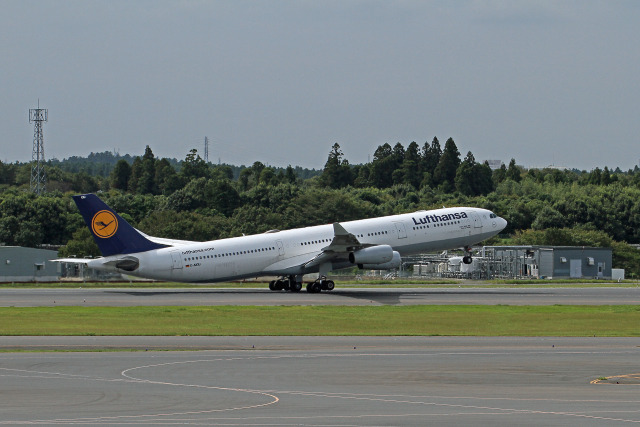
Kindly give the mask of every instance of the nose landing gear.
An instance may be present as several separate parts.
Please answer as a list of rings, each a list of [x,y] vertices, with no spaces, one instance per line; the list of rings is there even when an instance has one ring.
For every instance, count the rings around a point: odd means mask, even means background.
[[[471,249],[473,249],[469,246],[465,246],[464,248],[465,254],[463,257],[463,263],[466,264],[471,264],[473,260],[472,259],[472,254]]]

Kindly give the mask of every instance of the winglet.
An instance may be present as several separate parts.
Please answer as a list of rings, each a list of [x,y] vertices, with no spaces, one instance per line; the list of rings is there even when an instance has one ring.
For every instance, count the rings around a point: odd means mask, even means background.
[[[129,254],[167,247],[167,245],[152,242],[135,229],[94,194],[72,196],[72,197],[101,252],[104,256],[108,256],[120,254]]]
[[[361,246],[361,244],[356,237],[356,236],[346,230],[341,224],[336,222],[337,223],[333,223],[334,233],[334,238],[328,248],[334,249],[334,251],[338,247],[345,247],[344,251],[347,247],[357,247]]]
[[[343,236],[347,236],[351,234],[350,233],[346,231],[342,225],[340,223],[336,222],[334,224],[333,222],[334,233],[337,237],[339,235]]]

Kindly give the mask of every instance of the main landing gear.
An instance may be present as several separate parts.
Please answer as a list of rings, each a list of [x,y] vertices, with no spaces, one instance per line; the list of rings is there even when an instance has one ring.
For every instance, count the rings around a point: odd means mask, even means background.
[[[335,287],[335,283],[331,280],[327,280],[325,276],[321,276],[315,281],[307,285],[307,292],[312,293],[318,293],[323,290],[328,291],[332,291]]]
[[[269,283],[269,289],[272,291],[281,291],[300,292],[302,288],[302,282],[297,280],[296,276],[290,276],[274,280]],[[315,281],[308,284],[306,288],[308,293],[318,293],[322,291],[332,291],[335,287],[335,283],[331,280],[327,280],[326,277],[322,276]]]
[[[283,290],[293,292],[300,292],[302,288],[302,282],[297,281],[295,276],[290,276],[287,278],[283,278],[276,280],[271,281],[269,284],[269,289],[272,291],[281,291]]]
[[[472,262],[472,251],[471,253],[472,248],[470,246],[466,246],[464,247],[464,251],[465,255],[463,257],[463,263],[466,264],[471,264]]]

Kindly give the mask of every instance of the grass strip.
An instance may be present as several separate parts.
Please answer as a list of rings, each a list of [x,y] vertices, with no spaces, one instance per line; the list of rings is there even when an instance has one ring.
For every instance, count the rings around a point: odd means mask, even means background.
[[[216,306],[184,307],[167,306],[159,307],[0,307],[0,335],[102,335],[184,336],[189,335],[216,336],[470,336],[591,336],[630,337],[640,336],[640,307],[628,305],[616,306],[558,306],[290,306]]]
[[[8,282],[0,283],[0,288],[18,288],[31,289],[68,288],[72,289],[85,288],[89,289],[92,288],[201,288],[205,287],[218,288],[247,287],[247,288],[262,287],[268,287],[268,284],[258,283],[220,283],[203,285],[186,283],[172,282],[134,281],[116,282],[111,282]]]
[[[640,281],[630,281],[614,282],[602,280],[485,280],[472,281],[452,280],[443,280],[390,280],[336,281],[337,288],[360,288],[364,287],[387,288],[445,288],[450,287],[473,288],[536,288],[540,287],[565,288],[608,288],[612,287],[623,288],[640,287]],[[131,282],[6,282],[0,283],[0,289],[5,288],[30,289],[34,288],[49,289],[68,288],[72,289],[85,288],[89,289],[94,288],[98,289],[105,288],[186,288],[201,289],[205,288],[216,289],[243,288],[268,289],[268,282],[253,281],[249,282],[227,282],[204,284],[196,284],[172,282],[135,281]]]

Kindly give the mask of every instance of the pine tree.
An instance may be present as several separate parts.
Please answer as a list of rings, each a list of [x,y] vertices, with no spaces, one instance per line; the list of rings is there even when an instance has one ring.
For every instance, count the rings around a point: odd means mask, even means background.
[[[423,150],[423,168],[422,166],[423,172],[428,172],[433,175],[434,171],[438,164],[442,155],[442,150],[438,138],[434,137],[430,146],[426,141]]]
[[[460,165],[457,170],[455,178],[455,189],[463,194],[471,196],[476,195],[474,184],[475,177],[474,176],[476,161],[470,150],[464,160]]]
[[[512,180],[516,182],[520,182],[522,178],[520,170],[516,165],[515,159],[512,158],[507,169],[506,178]]]
[[[401,167],[403,179],[403,183],[409,184],[418,189],[422,180],[421,159],[418,145],[415,141],[410,143],[405,152],[405,155]]]
[[[110,184],[111,188],[118,189],[124,191],[128,190],[128,185],[131,174],[131,167],[127,161],[121,158],[116,164],[110,175]]]
[[[370,184],[378,188],[387,188],[393,186],[393,173],[396,168],[395,158],[393,150],[389,144],[385,143],[377,148],[374,154],[374,159],[371,165],[370,174]]]
[[[320,177],[320,181],[323,186],[334,188],[342,188],[353,184],[353,177],[349,163],[346,159],[343,159],[343,154],[338,143],[334,143],[330,152],[322,174]]]
[[[446,142],[442,155],[438,164],[434,171],[433,178],[434,185],[445,185],[445,187],[453,188],[455,185],[455,177],[459,166],[461,162],[460,158],[460,154],[455,143],[451,137]]]

